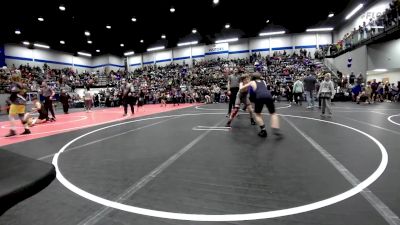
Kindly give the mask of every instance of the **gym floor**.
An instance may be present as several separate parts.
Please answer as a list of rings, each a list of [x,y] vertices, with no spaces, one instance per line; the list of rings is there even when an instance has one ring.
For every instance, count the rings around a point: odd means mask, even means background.
[[[48,124],[37,126],[45,130],[59,129],[59,132],[23,139],[0,139],[4,149],[54,164],[57,170],[57,179],[43,191],[13,207],[0,217],[0,224],[13,225],[37,224],[78,225],[88,224],[109,225],[129,224],[152,225],[158,224],[197,225],[219,224],[324,225],[370,225],[399,224],[400,206],[400,159],[400,103],[383,103],[371,105],[357,105],[353,103],[335,103],[332,118],[321,118],[319,109],[307,110],[304,106],[293,106],[283,103],[276,103],[277,111],[280,115],[281,129],[285,137],[279,140],[270,135],[266,138],[257,137],[259,127],[251,126],[247,114],[243,113],[233,122],[231,129],[225,128],[227,104],[187,105],[178,109],[168,106],[168,110],[162,111],[159,106],[144,106],[145,113],[121,119],[122,109],[118,108],[94,111],[89,113],[78,112],[63,116],[54,124],[64,122],[63,128]],[[82,121],[71,121],[73,129],[69,130],[65,127],[71,118]],[[7,132],[5,123],[1,125],[2,134]],[[269,124],[269,118],[267,113],[264,118]],[[89,124],[84,120],[93,120]],[[104,113],[115,116],[108,117]]]

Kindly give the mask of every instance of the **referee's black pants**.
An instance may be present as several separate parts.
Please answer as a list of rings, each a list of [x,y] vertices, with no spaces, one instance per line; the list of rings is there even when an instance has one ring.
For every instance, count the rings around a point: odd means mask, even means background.
[[[238,91],[239,91],[239,87],[232,87],[234,88],[230,88],[230,93],[231,91],[229,103],[228,114],[231,114],[232,107],[236,104],[235,103]]]

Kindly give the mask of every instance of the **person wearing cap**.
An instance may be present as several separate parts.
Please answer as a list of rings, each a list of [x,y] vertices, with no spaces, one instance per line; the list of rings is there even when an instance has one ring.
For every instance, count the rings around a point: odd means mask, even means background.
[[[254,111],[255,113],[255,122],[259,125],[261,130],[258,134],[261,137],[267,137],[267,133],[264,122],[263,117],[261,113],[265,104],[270,114],[271,120],[271,127],[274,135],[278,138],[282,138],[282,135],[280,131],[279,118],[277,114],[276,114],[274,102],[271,94],[267,87],[266,81],[261,80],[261,74],[257,72],[252,74],[252,80],[241,88],[241,90],[249,90],[250,96],[250,100],[254,103],[255,107]]]

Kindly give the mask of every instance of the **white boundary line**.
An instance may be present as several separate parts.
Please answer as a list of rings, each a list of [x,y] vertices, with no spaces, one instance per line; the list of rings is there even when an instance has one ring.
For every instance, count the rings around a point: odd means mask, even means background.
[[[394,117],[400,116],[400,114],[396,115],[389,116],[388,118],[387,118],[389,122],[390,122],[396,125],[400,126],[400,124],[392,120],[393,116]]]
[[[222,129],[212,128],[192,128],[192,130],[197,131],[222,131],[229,132],[230,130],[226,128]]]
[[[94,126],[102,125],[127,119],[132,118],[130,117],[121,117],[116,119],[104,122],[97,123],[85,125],[83,126],[79,126],[70,128],[60,129],[45,132],[35,133],[30,134],[26,137],[37,135],[52,133],[56,133],[64,131],[77,130],[77,129],[86,128]],[[14,137],[0,137],[0,141],[2,139],[7,139],[16,138]]]
[[[383,115],[389,115],[387,113],[376,111],[370,111],[370,112]]]
[[[218,129],[229,129],[232,127],[224,127],[210,126],[196,126],[199,128],[203,128]]]
[[[352,173],[326,150],[313,139],[301,130],[290,121],[283,117],[283,119],[297,131],[301,135],[330,163],[331,163],[336,170],[351,184],[354,186],[358,185],[360,183],[359,179],[355,177]],[[390,225],[400,225],[400,220],[396,214],[387,206],[374,194],[367,188],[366,188],[360,193]]]
[[[43,124],[39,124],[35,127],[40,127],[45,126],[43,127],[49,126],[53,126],[57,125],[70,123],[82,121],[88,119],[88,117],[86,116],[75,116],[71,115],[71,117],[76,118],[80,117],[81,119],[69,121],[63,122],[48,122]],[[4,125],[0,127],[4,129],[8,129],[11,127],[8,125]],[[17,128],[23,128],[23,126],[17,126]]]
[[[100,142],[113,138],[124,135],[128,133],[140,130],[146,128],[163,123],[169,121],[169,120],[177,118],[178,117],[174,117],[172,118],[171,118],[154,123],[143,126],[133,129],[120,133],[103,138],[90,142],[80,145],[67,149],[66,152],[84,147]],[[36,159],[38,160],[43,160],[51,157],[55,155],[57,153],[51,153],[53,154],[46,155],[39,158]]]
[[[32,133],[27,136],[27,137],[32,136],[51,133],[56,133],[64,131],[71,131],[83,128],[86,128],[95,126],[102,125],[119,121],[124,120],[133,119],[136,117],[127,116],[123,117],[123,111],[121,114],[121,118],[118,118],[113,120],[102,122],[80,126],[70,128],[60,129],[44,132],[36,133]],[[16,137],[0,137],[0,141],[2,139],[7,139],[18,138],[18,136]],[[102,111],[105,113],[117,113],[116,111],[114,112],[107,112],[107,110]],[[138,115],[141,117],[145,117],[150,116],[152,115]],[[169,110],[171,111],[162,112],[164,113],[171,112],[175,110]],[[97,114],[93,114],[91,115],[95,115]]]
[[[181,149],[167,160],[138,181],[127,189],[116,198],[116,201],[122,202],[125,201],[148,183],[154,179],[183,155],[187,152],[195,145],[205,137],[212,130],[208,130],[203,133]],[[112,208],[105,206],[104,207],[88,217],[79,223],[78,225],[92,225],[96,223],[100,220],[106,215],[113,210]],[[222,123],[225,119],[214,125],[217,126]]]
[[[172,117],[173,116],[183,116],[213,114],[225,114],[223,113],[201,113],[199,114],[184,114],[147,118],[139,120],[129,121],[103,127],[81,135],[70,141],[59,150],[55,155],[52,162],[56,170],[57,178],[60,182],[62,184],[71,191],[82,197],[105,206],[128,212],[154,217],[179,220],[196,221],[240,221],[273,218],[303,213],[321,208],[337,203],[353,196],[361,192],[375,181],[382,175],[386,168],[388,163],[388,155],[384,146],[376,139],[370,135],[358,129],[342,124],[330,121],[306,117],[289,115],[280,115],[283,116],[313,120],[337,125],[360,133],[372,140],[379,148],[382,156],[381,161],[377,169],[366,179],[354,187],[338,195],[322,200],[308,204],[291,208],[265,212],[241,214],[211,215],[177,213],[153,210],[127,205],[121,203],[108,200],[90,193],[76,186],[66,179],[61,172],[58,163],[59,156],[66,150],[66,148],[76,141],[84,137],[102,130],[121,125],[131,123],[147,120]]]
[[[389,114],[381,112],[376,111],[360,110],[352,110],[348,111],[342,110],[344,111],[340,110],[335,110],[332,112],[348,113],[353,113],[357,112],[366,113],[373,113],[383,115],[389,115]]]
[[[356,107],[332,107],[330,108],[337,109],[335,108],[341,109],[356,110],[364,110],[366,111],[370,110],[374,111],[375,110],[387,110],[400,111],[400,109],[383,108],[375,108],[377,109],[372,108]],[[364,106],[367,107],[369,106]]]
[[[211,109],[201,108],[200,106],[196,106],[195,109],[199,110],[214,111],[225,111],[228,109]]]
[[[384,130],[388,132],[390,132],[397,135],[400,135],[400,132],[389,129],[383,127],[377,126],[377,125],[362,121],[358,120],[345,116],[341,116],[339,117],[345,118],[349,120],[355,121],[355,122],[369,126],[379,129]]]
[[[228,109],[211,109],[203,108],[199,106],[197,106],[194,108],[198,110],[213,111],[225,111]],[[289,103],[287,106],[277,107],[275,108],[278,109],[290,108],[291,106]]]

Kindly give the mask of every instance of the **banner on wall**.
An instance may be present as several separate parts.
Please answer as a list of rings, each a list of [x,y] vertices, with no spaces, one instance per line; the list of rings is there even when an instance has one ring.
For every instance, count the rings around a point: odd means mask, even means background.
[[[229,43],[219,43],[221,44],[216,44],[208,46],[207,52],[209,53],[218,52],[228,51],[229,49]]]
[[[207,46],[206,50],[205,55],[207,58],[227,58],[229,53],[229,43],[218,43],[220,44],[215,44]]]

